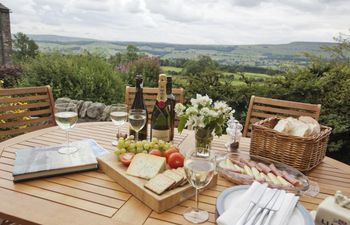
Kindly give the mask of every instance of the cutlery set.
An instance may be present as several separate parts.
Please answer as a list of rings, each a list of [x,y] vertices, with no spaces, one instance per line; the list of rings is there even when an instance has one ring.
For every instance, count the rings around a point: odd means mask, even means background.
[[[263,189],[259,189],[255,192],[250,201],[249,206],[242,215],[238,221],[236,225],[269,225],[271,220],[273,216],[280,208],[284,200],[285,195],[285,191],[274,189],[267,188]]]

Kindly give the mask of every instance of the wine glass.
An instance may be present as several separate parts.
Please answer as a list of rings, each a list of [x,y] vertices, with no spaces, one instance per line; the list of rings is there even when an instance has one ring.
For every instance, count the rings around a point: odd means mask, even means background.
[[[129,122],[131,127],[135,132],[135,140],[137,143],[138,139],[138,134],[141,129],[145,126],[146,120],[146,110],[142,109],[131,109],[129,112]]]
[[[56,103],[55,106],[55,120],[58,126],[62,129],[66,131],[67,144],[63,147],[58,150],[59,153],[64,154],[71,154],[77,151],[78,149],[77,147],[71,146],[70,147],[69,140],[69,130],[73,128],[75,125],[78,119],[78,108],[76,104],[71,102],[67,103]]]
[[[190,207],[185,211],[183,215],[185,219],[193,223],[202,223],[208,220],[209,216],[208,212],[198,208],[198,190],[208,185],[212,179],[214,175],[215,171],[215,159],[214,155],[210,153],[209,156],[203,156],[195,151],[188,154],[185,159],[184,166],[187,179],[191,185],[195,188],[196,192],[195,193],[195,198],[196,204],[195,208]]]
[[[111,106],[110,113],[110,117],[114,125],[116,125],[118,129],[117,137],[119,138],[120,136],[120,127],[126,123],[128,116],[127,107],[129,107],[125,104],[114,104],[112,105]],[[117,145],[117,141],[112,141],[112,145]]]

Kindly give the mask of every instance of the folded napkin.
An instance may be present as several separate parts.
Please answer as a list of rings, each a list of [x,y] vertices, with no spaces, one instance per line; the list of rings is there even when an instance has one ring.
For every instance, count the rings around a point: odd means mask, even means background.
[[[288,222],[293,213],[294,210],[298,201],[299,197],[298,197],[291,193],[287,193],[283,191],[280,195],[279,198],[284,198],[283,202],[280,208],[274,215],[272,218],[270,225],[284,225],[289,224]]]
[[[249,206],[251,199],[251,198],[255,192],[259,191],[259,189],[264,189],[264,190],[268,189],[266,184],[261,184],[255,181],[244,193],[244,194],[239,197],[240,198],[235,198],[230,204],[223,214],[219,217],[218,217],[217,221],[216,221],[218,225],[235,225],[240,217],[245,211]]]
[[[255,192],[260,188],[266,188],[266,184],[261,184],[255,181],[244,194],[236,198],[232,201],[230,206],[225,211],[216,221],[218,225],[235,225],[244,212],[248,207],[251,200],[251,195]],[[288,222],[298,201],[299,198],[294,195],[294,194],[282,192],[278,198],[284,198],[281,208],[275,213],[269,225],[284,225],[288,224]],[[256,206],[252,211],[256,210]]]

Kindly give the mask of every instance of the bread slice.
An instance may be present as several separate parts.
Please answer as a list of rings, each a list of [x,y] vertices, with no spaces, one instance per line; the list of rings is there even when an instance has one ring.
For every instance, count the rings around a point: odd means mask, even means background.
[[[172,179],[163,174],[158,174],[147,182],[144,186],[148,189],[159,195],[160,195],[166,191],[167,190],[173,185],[175,184],[175,180]]]

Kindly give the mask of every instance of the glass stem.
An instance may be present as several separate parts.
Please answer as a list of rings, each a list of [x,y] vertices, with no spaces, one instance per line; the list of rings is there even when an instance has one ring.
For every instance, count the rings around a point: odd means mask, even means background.
[[[119,140],[120,136],[120,127],[118,125],[118,130],[117,137]]]
[[[69,150],[69,129],[66,130],[67,143],[67,147]]]
[[[138,140],[138,131],[136,131],[135,134],[135,139],[137,143]]]
[[[196,188],[195,195],[196,206],[195,211],[199,211],[199,207],[198,194],[198,188]]]

